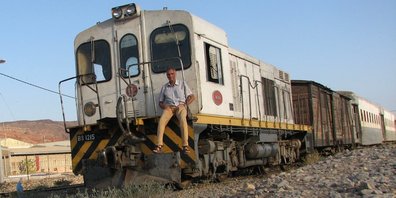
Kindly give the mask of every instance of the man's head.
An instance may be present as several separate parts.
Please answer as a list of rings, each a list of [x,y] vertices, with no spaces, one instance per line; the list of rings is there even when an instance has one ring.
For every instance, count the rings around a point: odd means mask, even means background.
[[[170,84],[173,85],[176,81],[176,72],[175,68],[171,67],[168,67],[167,72],[166,70],[166,74]]]

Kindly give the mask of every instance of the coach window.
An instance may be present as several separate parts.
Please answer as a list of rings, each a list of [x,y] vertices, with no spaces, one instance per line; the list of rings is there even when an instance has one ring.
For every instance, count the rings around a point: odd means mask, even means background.
[[[207,77],[208,81],[209,81],[220,84],[224,84],[223,79],[222,66],[221,51],[220,49],[209,44],[205,43],[205,53],[207,69]]]
[[[363,109],[363,121],[366,122],[366,113]]]
[[[152,64],[152,72],[157,73],[165,72],[169,66],[173,66],[176,70],[180,70],[182,67],[180,60],[181,59],[183,65],[183,69],[188,69],[191,65],[191,54],[189,32],[186,26],[180,24],[174,25],[158,28],[153,31],[150,36],[151,56],[152,61],[159,61]]]
[[[362,108],[361,110],[360,108],[360,120],[363,121],[363,116],[364,118],[363,112]]]
[[[102,40],[97,40],[99,41],[94,41],[85,43],[79,46],[76,53],[77,58],[77,69],[78,75],[88,75],[81,79],[80,83],[94,83],[96,80],[92,77],[87,74],[94,74],[97,82],[101,82],[110,80],[112,75],[111,66],[110,53],[110,49],[109,45],[106,41]]]
[[[370,119],[371,113],[369,112],[367,112],[367,119],[369,123],[371,123]]]
[[[366,121],[366,115],[364,110],[362,110],[363,114],[363,116],[362,120],[365,121]]]
[[[134,76],[138,76],[140,72],[139,70],[139,66],[137,64],[139,61],[138,57],[138,53],[137,40],[135,36],[131,34],[126,34],[128,35],[123,36],[120,41],[120,54],[121,68],[121,72],[123,77],[128,77],[128,73],[127,71],[129,68],[129,76],[133,77]]]

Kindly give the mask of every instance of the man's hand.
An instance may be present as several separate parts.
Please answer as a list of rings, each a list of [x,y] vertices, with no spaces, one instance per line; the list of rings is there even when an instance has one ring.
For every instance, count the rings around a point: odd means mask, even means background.
[[[186,100],[185,104],[188,105],[192,103],[194,101],[195,97],[192,93],[191,95],[189,95],[186,99]]]
[[[164,109],[169,108],[169,105],[162,103],[164,102],[159,102],[159,104],[160,108],[166,110]]]

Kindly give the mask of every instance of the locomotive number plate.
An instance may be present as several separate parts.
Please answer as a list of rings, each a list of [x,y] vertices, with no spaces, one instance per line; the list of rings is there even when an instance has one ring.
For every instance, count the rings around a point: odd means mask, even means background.
[[[78,142],[85,141],[94,141],[96,137],[95,134],[91,133],[93,134],[85,134],[79,135],[77,136],[77,140]]]

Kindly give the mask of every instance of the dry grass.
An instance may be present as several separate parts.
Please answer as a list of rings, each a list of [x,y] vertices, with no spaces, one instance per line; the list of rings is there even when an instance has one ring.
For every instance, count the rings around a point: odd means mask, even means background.
[[[316,151],[314,151],[311,153],[310,153],[303,157],[303,161],[305,165],[308,165],[316,163],[321,160],[321,156],[318,151],[314,150]]]
[[[61,178],[61,179],[54,181],[54,186],[67,186],[71,184],[73,182],[64,178]]]
[[[110,187],[106,189],[85,189],[85,191],[81,192],[71,195],[65,195],[53,194],[49,197],[53,198],[57,198],[64,197],[69,198],[73,197],[82,198],[109,198],[107,197],[116,198],[132,197],[143,198],[150,197],[152,198],[163,197],[163,195],[172,191],[172,189],[161,184],[153,182],[149,182],[141,185],[136,185],[126,186],[122,188],[112,188]]]

